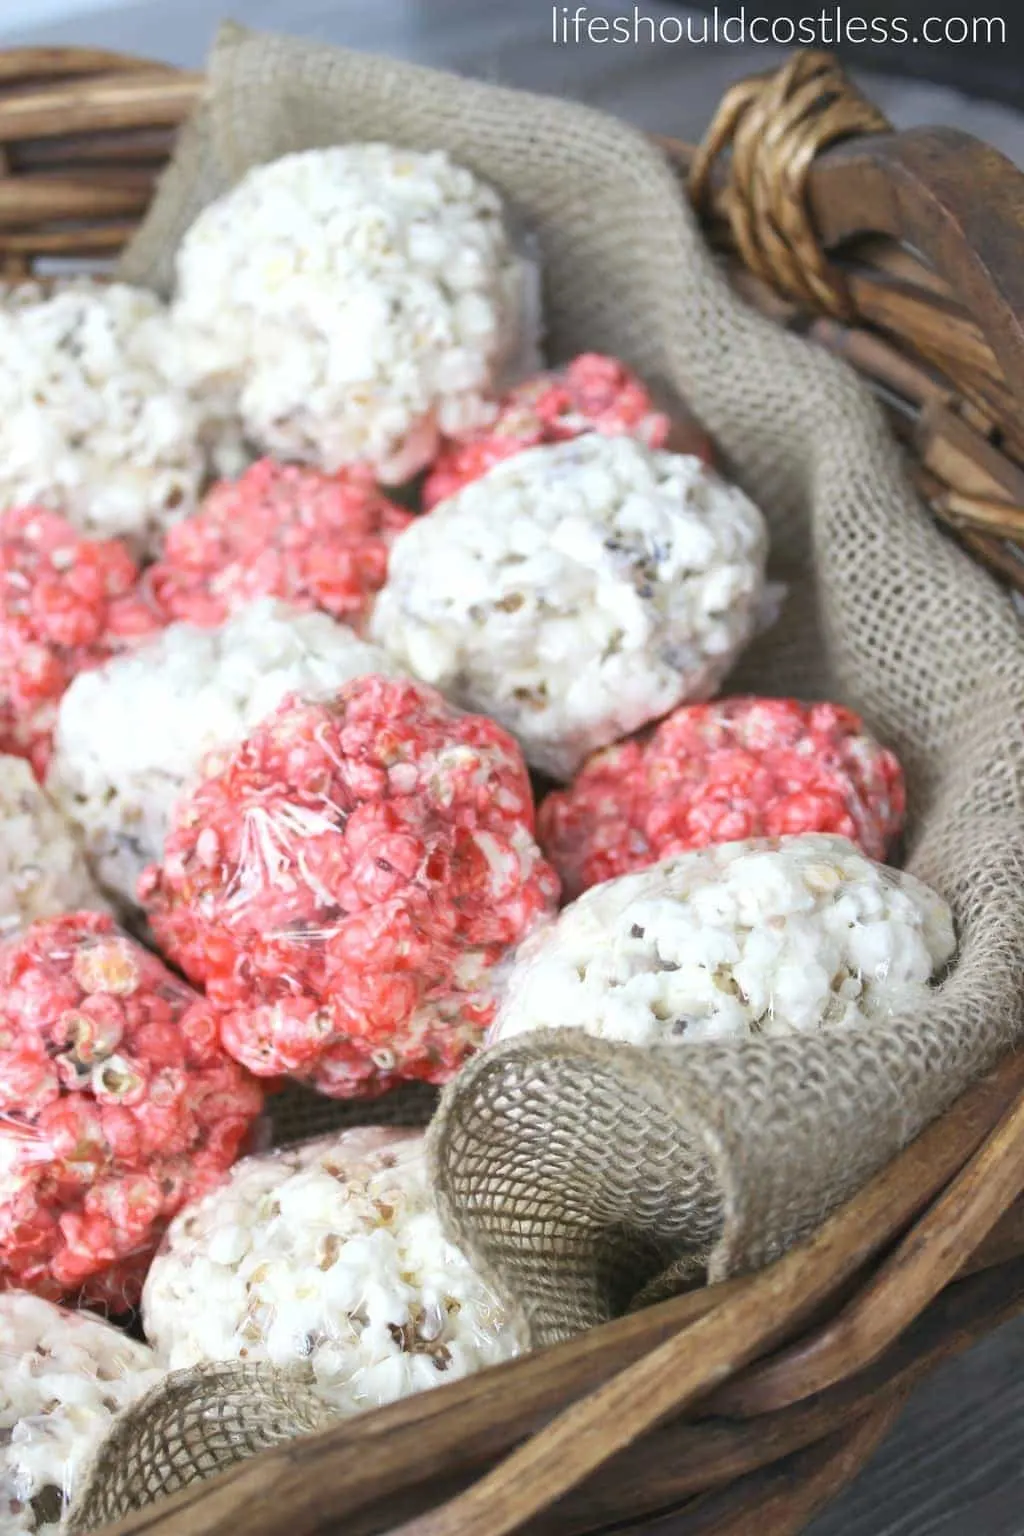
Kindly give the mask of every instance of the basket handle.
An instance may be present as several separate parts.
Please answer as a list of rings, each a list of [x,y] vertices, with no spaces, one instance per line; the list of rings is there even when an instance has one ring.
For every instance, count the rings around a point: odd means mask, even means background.
[[[920,251],[946,280],[980,328],[1003,370],[1016,402],[1024,400],[1024,174],[1000,153],[958,129],[924,128],[864,138],[832,150],[815,164],[808,185],[811,212],[823,244],[830,248],[864,232],[883,233]]]
[[[695,152],[671,140],[660,142],[687,178],[691,200],[711,232],[737,252],[746,268],[800,307],[850,322],[861,316],[857,293],[830,253],[856,236],[884,235],[923,256],[940,279],[927,290],[908,288],[905,298],[910,345],[919,339],[923,303],[932,305],[935,351],[925,354],[969,400],[978,378],[988,376],[998,392],[1003,413],[1021,435],[1024,426],[1024,175],[1000,153],[956,129],[932,128],[895,132],[881,113],[856,90],[832,55],[808,51],[795,53],[780,71],[740,82],[726,94],[702,144]],[[889,330],[900,333],[899,303],[890,305]]]

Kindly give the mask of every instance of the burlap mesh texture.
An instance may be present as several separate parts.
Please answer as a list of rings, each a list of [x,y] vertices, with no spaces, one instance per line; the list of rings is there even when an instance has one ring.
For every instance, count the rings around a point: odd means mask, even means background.
[[[731,472],[765,510],[772,532],[772,576],[790,586],[781,622],[753,647],[728,686],[848,702],[904,759],[912,802],[906,864],[952,902],[960,938],[959,963],[926,1012],[859,1033],[642,1052],[569,1033],[527,1037],[475,1060],[448,1091],[431,1135],[440,1199],[452,1234],[494,1281],[526,1304],[537,1344],[560,1338],[625,1308],[668,1267],[684,1282],[706,1271],[714,1278],[764,1263],[809,1231],[1018,1038],[1024,1019],[1017,970],[1024,939],[1024,640],[1009,599],[933,526],[905,479],[899,452],[870,397],[851,370],[748,310],[726,287],[662,156],[635,130],[578,106],[453,78],[407,65],[226,28],[209,63],[209,93],[121,270],[125,278],[169,290],[176,244],[198,210],[252,166],[297,149],[363,138],[446,149],[499,188],[539,238],[545,269],[549,352],[554,362],[591,347],[619,355],[669,398],[687,399],[717,439]]]
[[[68,1536],[82,1536],[139,1510],[158,1497],[167,1496],[273,1446],[326,1427],[332,1416],[299,1372],[290,1375],[269,1367],[231,1363],[210,1365],[168,1376],[134,1405],[119,1416],[91,1465],[85,1469],[63,1527]]]

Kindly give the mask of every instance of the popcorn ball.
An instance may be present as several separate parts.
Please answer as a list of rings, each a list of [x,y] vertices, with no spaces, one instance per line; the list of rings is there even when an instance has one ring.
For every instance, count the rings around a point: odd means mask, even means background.
[[[168,1221],[185,1202],[205,1192],[234,1161],[261,1109],[261,1089],[222,1050],[210,1010],[153,955],[120,933],[107,915],[82,912],[38,922],[0,946],[0,1290],[19,1287],[56,1299],[73,1297],[123,1312],[138,1300],[145,1267]]]
[[[82,849],[67,822],[37,782],[24,759],[0,755],[0,938],[38,919],[75,909],[105,910],[105,903],[87,872]]]
[[[146,1334],[171,1370],[214,1360],[268,1361],[281,1368],[309,1365],[317,1389],[337,1411],[351,1415],[460,1378],[515,1355],[525,1343],[520,1320],[508,1313],[443,1234],[428,1181],[421,1134],[377,1127],[354,1129],[239,1163],[227,1183],[178,1215],[149,1273],[142,1302]]]
[[[95,1316],[66,1311],[39,1297],[20,1292],[0,1294],[0,1532],[8,1536],[58,1536],[63,1513],[77,1494],[77,1483],[118,1414],[155,1387],[165,1374],[151,1349]]]
[[[615,358],[592,353],[578,356],[563,369],[544,372],[513,388],[502,400],[494,422],[463,440],[444,443],[424,484],[423,499],[428,508],[450,496],[503,460],[532,446],[571,439],[589,431],[632,436],[654,448],[665,447],[672,427],[668,416],[655,410],[649,393],[636,375]]]
[[[558,779],[568,779],[586,755],[678,705],[713,693],[755,627],[764,583],[767,534],[761,513],[741,491],[724,483],[696,458],[651,450],[633,439],[591,433],[568,442],[530,449],[497,465],[400,535],[391,552],[390,570],[371,619],[371,634],[406,668],[463,706],[490,714],[518,737],[529,763]]]
[[[828,702],[808,705],[785,699],[738,697],[707,704],[684,706],[666,718],[647,738],[619,743],[590,758],[569,788],[550,793],[539,808],[539,839],[569,895],[675,854],[714,843],[809,832],[833,833],[851,839],[871,858],[882,859],[902,825],[905,808],[904,777],[895,756],[870,737],[856,713]]]
[[[227,622],[210,630],[174,623],[146,645],[76,680],[61,703],[48,788],[70,819],[79,827],[99,882],[123,904],[132,906],[142,869],[161,856],[171,811],[178,798],[206,766],[219,767],[223,749],[234,746],[290,693],[328,697],[353,676],[395,671],[387,656],[323,613],[303,612],[268,598],[242,608]]]
[[[175,316],[183,346],[185,377],[211,399],[238,411],[250,439],[268,453],[318,465],[329,472],[357,462],[369,465],[383,483],[400,483],[432,458],[441,433],[455,436],[481,426],[494,414],[491,400],[533,347],[529,330],[536,305],[536,272],[513,249],[498,194],[444,155],[362,143],[291,154],[249,171],[235,187],[201,212],[178,249]]]
[[[136,589],[138,571],[126,548],[119,541],[82,538],[61,516],[35,506],[0,511],[0,751],[28,758],[39,776],[46,772],[58,702],[74,677],[160,627],[158,617]]]
[[[556,924],[523,945],[509,979],[507,993],[490,1037],[493,1043],[537,1028],[580,1028],[595,1036],[647,1046],[858,1027],[924,1004],[930,983],[953,958],[955,943],[951,912],[941,897],[914,877],[870,861],[844,838],[820,834],[727,843],[673,856],[647,869],[593,887],[562,912]]]
[[[198,514],[170,530],[161,560],[147,571],[147,582],[159,607],[172,618],[215,625],[252,599],[271,594],[301,607],[317,607],[357,629],[361,629],[373,599],[386,578],[389,547],[394,537],[412,521],[411,516],[378,493],[370,473],[356,468],[326,475],[315,470],[265,459],[252,466],[239,480],[222,482],[210,490]]]
[[[195,981],[204,983],[229,1052],[259,1076],[291,1074],[335,1098],[375,1094],[404,1078],[445,1083],[480,1040],[495,1011],[498,962],[557,903],[558,881],[533,841],[534,811],[526,769],[514,742],[492,720],[454,713],[433,689],[373,675],[349,682],[329,703],[290,698],[176,807],[162,865],[146,871],[139,890],[161,948]]]
[[[206,440],[213,427],[175,377],[181,372],[165,307],[148,291],[87,278],[59,283],[49,293],[31,283],[0,293],[0,505],[40,504],[61,511],[83,534],[127,537],[137,552],[154,548],[164,530],[193,509],[214,444]]]

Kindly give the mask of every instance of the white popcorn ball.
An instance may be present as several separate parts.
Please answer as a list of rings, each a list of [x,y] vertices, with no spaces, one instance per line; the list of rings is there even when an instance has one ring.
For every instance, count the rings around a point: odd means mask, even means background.
[[[269,1361],[283,1367],[308,1362],[318,1391],[340,1412],[349,1414],[388,1403],[512,1357],[525,1345],[522,1329],[443,1234],[427,1178],[422,1134],[374,1126],[352,1130],[239,1162],[224,1185],[178,1214],[150,1270],[142,1299],[145,1333],[171,1370],[213,1360]]]
[[[167,627],[150,642],[76,678],[61,700],[47,788],[82,834],[89,859],[101,886],[126,904],[134,903],[138,878],[146,864],[160,858],[171,811],[180,793],[194,782],[201,768],[216,768],[215,750],[234,746],[290,693],[326,698],[351,678],[372,673],[395,674],[396,668],[382,652],[321,611],[300,611],[271,598],[254,601],[220,626],[207,629],[180,622]]]
[[[681,704],[711,696],[754,630],[762,594],[767,541],[763,517],[751,501],[694,458],[651,449],[632,439],[594,434],[554,445],[535,447],[502,462],[406,529],[391,548],[388,580],[378,597],[370,633],[416,676],[436,686],[458,705],[490,715],[516,735],[529,762],[559,779],[569,779],[586,755]]]
[[[36,1533],[57,1536],[63,1511],[76,1493],[76,1482],[117,1414],[152,1388],[165,1375],[151,1350],[93,1315],[66,1311],[39,1297],[13,1291],[0,1294],[0,1536]]]
[[[946,902],[916,878],[868,860],[845,838],[820,834],[719,844],[666,859],[650,868],[594,886],[564,910],[554,924],[521,946],[489,1044],[540,1028],[576,1027],[598,1037],[649,1046],[864,1026],[921,1003],[932,980],[956,952],[952,917]]]
[[[419,153],[372,142],[294,153],[250,171],[234,188],[204,209],[186,234],[178,251],[175,314],[188,380],[228,412],[237,409],[249,437],[265,451],[332,470],[357,462],[370,464],[384,483],[400,483],[433,457],[441,433],[456,435],[485,424],[493,414],[493,398],[512,376],[536,368],[537,274],[530,261],[515,254],[498,194],[440,152]]]
[[[125,537],[136,554],[153,552],[167,527],[193,510],[205,476],[208,453],[223,447],[223,427],[208,420],[180,382],[181,369],[167,311],[151,293],[122,284],[81,278],[55,284],[49,293],[31,282],[0,292],[0,506],[42,505],[60,512],[79,530],[92,537]]]
[[[41,918],[81,909],[106,910],[106,905],[89,874],[81,845],[63,815],[37,783],[27,760],[0,754],[0,938]]]

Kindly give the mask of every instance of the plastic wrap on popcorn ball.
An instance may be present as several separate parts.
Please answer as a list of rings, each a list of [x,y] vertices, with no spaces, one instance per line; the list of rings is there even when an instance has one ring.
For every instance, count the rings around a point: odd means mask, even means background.
[[[589,431],[632,436],[654,448],[666,447],[672,424],[668,415],[656,410],[652,398],[640,379],[618,359],[590,352],[577,357],[562,369],[546,371],[512,388],[500,401],[494,422],[463,439],[444,442],[423,485],[423,504],[429,509],[477,479],[497,463],[527,448],[577,437]]]
[[[681,704],[713,694],[758,623],[768,545],[763,515],[739,489],[725,483],[696,458],[650,449],[633,439],[590,433],[567,442],[532,448],[498,464],[402,533],[392,547],[389,574],[371,618],[370,634],[403,666],[462,706],[490,714],[517,737],[530,764],[558,780],[567,780],[588,754]]]
[[[955,938],[950,908],[935,892],[911,875],[872,862],[846,839],[821,833],[716,845],[668,858],[642,871],[592,887],[563,911],[554,925],[522,945],[489,1040],[492,1044],[538,1028],[577,1028],[601,1038],[649,1046],[855,1028],[887,1019],[904,1007],[922,1007],[927,992],[955,955]]]
[[[154,550],[167,527],[192,511],[217,444],[207,439],[219,429],[178,381],[177,349],[164,305],[148,291],[90,278],[78,278],[44,289],[32,283],[0,291],[0,354],[5,362],[0,378],[0,506],[43,505],[63,513],[77,529],[94,537],[124,536],[137,554]]]
[[[0,939],[38,919],[80,909],[107,910],[106,903],[88,873],[81,844],[64,816],[40,787],[25,759],[0,755]]]
[[[95,1316],[64,1310],[37,1296],[11,1290],[0,1295],[0,1531],[5,1536],[59,1536],[62,1517],[76,1494],[78,1481],[116,1416],[157,1384],[165,1374],[151,1349]]]
[[[143,1297],[144,1332],[171,1370],[219,1360],[268,1361],[279,1367],[308,1365],[317,1388],[336,1411],[353,1414],[460,1378],[516,1355],[525,1345],[521,1319],[507,1311],[442,1232],[428,1180],[421,1134],[382,1128],[359,1128],[240,1162],[224,1185],[178,1215],[150,1271]]]
[[[336,1098],[372,1096],[405,1079],[445,1083],[479,1042],[495,1011],[503,964],[516,943],[556,908],[559,883],[534,842],[534,808],[525,764],[513,740],[491,720],[453,711],[434,690],[412,682],[369,676],[347,683],[330,702],[289,699],[176,805],[161,864],[146,871],[138,889],[160,947],[193,980],[204,985],[228,1050],[258,1076],[293,1076]]]
[[[374,597],[386,578],[390,542],[411,522],[411,515],[384,497],[377,489],[370,470],[346,468],[328,476],[312,468],[262,459],[236,480],[219,483],[207,494],[198,513],[169,531],[161,559],[146,572],[146,584],[159,608],[171,618],[201,624],[218,624],[255,598],[271,595],[301,607],[316,607],[361,631]]]
[[[538,367],[536,339],[538,276],[533,262],[518,253],[498,194],[441,152],[426,153],[363,142],[292,154],[249,171],[236,186],[206,208],[187,232],[177,254],[174,315],[188,384],[229,412],[237,409],[248,437],[265,452],[333,470],[356,463],[369,465],[382,483],[401,484],[430,462],[442,434],[459,435],[486,423],[494,414],[493,397],[516,378]]]
[[[172,809],[180,794],[208,768],[217,768],[222,750],[234,746],[290,693],[329,697],[348,679],[368,673],[393,674],[395,667],[381,651],[323,613],[302,611],[269,598],[242,607],[229,621],[208,630],[185,623],[172,624],[146,644],[75,680],[62,700],[54,740],[54,755],[47,783],[53,797],[80,832],[91,864],[102,887],[125,909],[135,909],[138,880],[146,865],[160,859]]]
[[[547,794],[538,812],[538,836],[545,853],[558,870],[567,897],[673,854],[715,843],[809,832],[833,833],[851,839],[871,858],[883,860],[902,827],[906,801],[903,773],[895,756],[872,737],[854,711],[829,703],[803,704],[791,699],[737,697],[678,708],[644,737],[610,746],[588,760],[568,788]]]
[[[116,539],[102,540],[83,537],[62,516],[37,506],[0,510],[0,751],[28,758],[40,779],[44,775],[49,759],[57,710],[62,695],[76,675],[97,666],[117,652],[158,631],[162,621],[138,588],[138,570],[125,545]]]
[[[211,1010],[152,954],[124,935],[104,914],[82,912],[39,921],[0,945],[0,1289],[21,1288],[56,1300],[73,1298],[121,1314],[137,1303],[148,1261],[172,1215],[216,1183],[240,1154],[262,1108],[262,1089],[223,1051]]]

